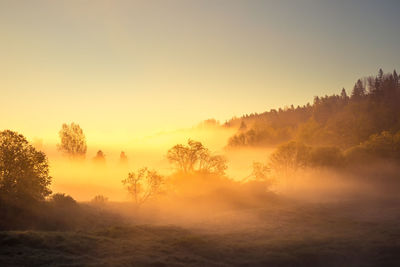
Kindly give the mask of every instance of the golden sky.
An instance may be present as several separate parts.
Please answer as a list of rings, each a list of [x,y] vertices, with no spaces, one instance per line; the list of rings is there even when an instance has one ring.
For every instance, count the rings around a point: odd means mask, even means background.
[[[203,119],[215,118],[223,122],[231,117],[292,104],[305,104],[316,95],[338,93],[343,86],[350,90],[356,79],[362,76],[376,73],[379,67],[391,72],[400,61],[399,44],[399,4],[395,1],[284,1],[32,1],[17,1],[5,0],[0,2],[0,129],[16,130],[31,138],[37,137],[55,142],[62,123],[75,121],[80,124],[91,141],[113,143],[129,142],[136,137],[193,126]]]

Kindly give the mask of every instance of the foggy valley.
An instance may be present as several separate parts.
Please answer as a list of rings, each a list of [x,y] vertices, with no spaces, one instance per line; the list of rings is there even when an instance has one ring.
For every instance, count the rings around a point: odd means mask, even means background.
[[[0,0],[0,267],[63,266],[247,266],[308,267],[312,266],[397,267],[400,263],[400,79],[398,72],[400,58],[400,2],[392,0],[348,1],[309,0],[293,1],[251,1],[229,0],[212,1],[100,0],[93,1],[49,0],[26,1]]]

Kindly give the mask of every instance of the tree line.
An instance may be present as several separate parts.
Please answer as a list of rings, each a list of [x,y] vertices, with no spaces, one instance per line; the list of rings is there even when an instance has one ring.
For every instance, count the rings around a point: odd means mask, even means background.
[[[315,97],[313,103],[295,107],[292,105],[283,109],[273,110],[259,114],[251,114],[238,118],[233,118],[225,123],[223,127],[237,128],[237,133],[229,139],[228,144],[229,148],[248,146],[258,147],[267,146],[275,146],[293,140],[314,146],[336,146],[342,149],[348,149],[368,140],[373,135],[380,134],[385,131],[394,134],[400,130],[400,84],[399,77],[396,71],[386,74],[380,69],[377,75],[358,79],[349,96],[343,87],[341,93],[329,96]]]

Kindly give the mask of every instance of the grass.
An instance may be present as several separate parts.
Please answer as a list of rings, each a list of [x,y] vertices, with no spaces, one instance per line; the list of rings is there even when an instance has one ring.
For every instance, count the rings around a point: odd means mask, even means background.
[[[259,209],[238,211],[216,215],[219,219],[211,218],[196,225],[181,227],[174,226],[146,225],[114,226],[98,230],[72,231],[59,232],[53,231],[10,231],[0,232],[0,266],[400,266],[400,225],[398,225],[399,213],[385,203],[378,207],[369,208],[368,203],[344,204],[305,204],[301,205],[281,204]]]

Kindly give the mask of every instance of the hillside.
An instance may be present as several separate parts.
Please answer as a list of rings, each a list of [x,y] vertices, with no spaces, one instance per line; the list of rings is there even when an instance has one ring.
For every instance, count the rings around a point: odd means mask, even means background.
[[[349,95],[344,88],[339,95],[335,94],[330,96],[315,97],[313,103],[295,107],[292,105],[284,109],[272,110],[259,114],[251,114],[229,120],[223,126],[237,129],[237,133],[229,139],[228,147],[259,147],[274,146],[292,140],[315,146],[336,146],[342,149],[347,149],[368,140],[373,134],[380,134],[384,131],[394,134],[400,130],[400,88],[399,77],[396,72],[384,74],[381,68],[377,76],[371,76],[359,79]]]

